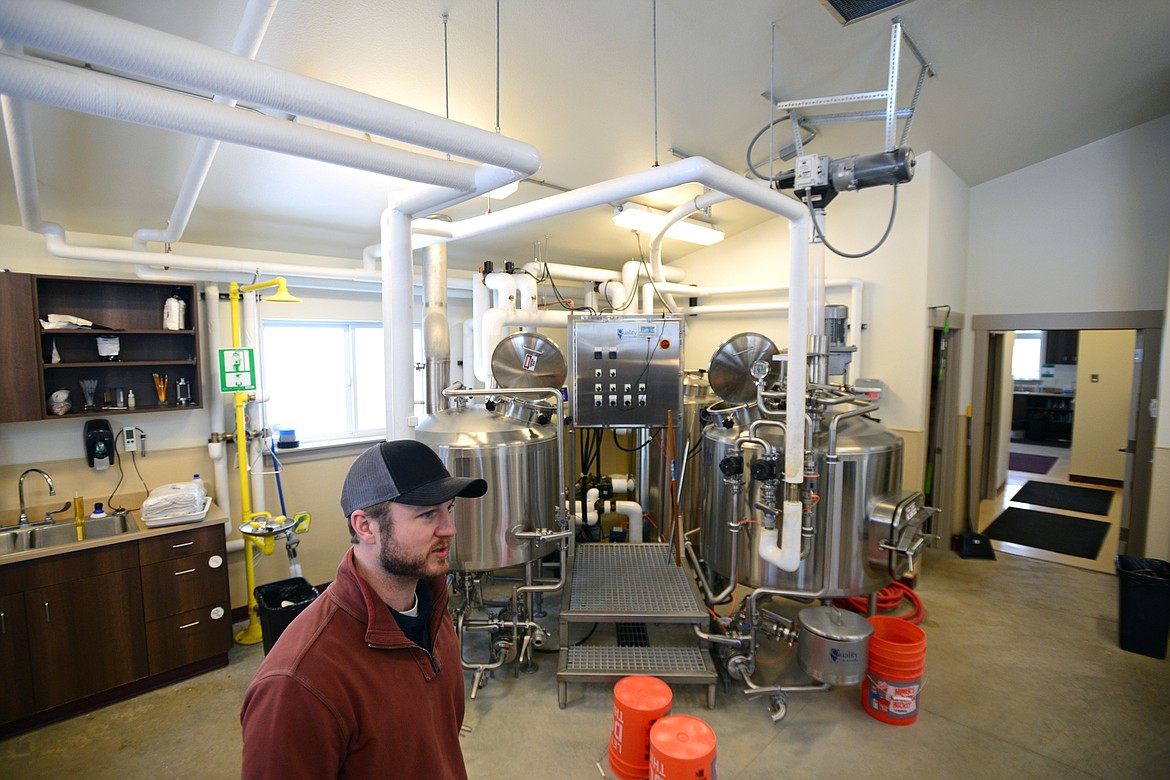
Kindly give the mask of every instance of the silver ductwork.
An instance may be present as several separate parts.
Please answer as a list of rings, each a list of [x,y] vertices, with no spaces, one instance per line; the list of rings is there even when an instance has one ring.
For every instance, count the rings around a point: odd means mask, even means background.
[[[446,242],[424,248],[422,289],[423,301],[422,334],[425,366],[426,402],[426,411],[429,415],[448,407],[442,392],[450,383],[450,338],[447,311],[447,270],[448,264]]]

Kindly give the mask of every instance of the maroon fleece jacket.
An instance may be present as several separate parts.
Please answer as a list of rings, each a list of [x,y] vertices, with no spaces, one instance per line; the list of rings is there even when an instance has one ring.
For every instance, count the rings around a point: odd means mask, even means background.
[[[435,606],[430,622],[433,654],[414,644],[403,634],[387,607],[356,572],[351,549],[340,562],[336,580],[283,631],[246,691],[240,717],[243,729],[243,778],[283,780],[338,778],[426,778],[430,780],[465,780],[466,774],[458,737],[464,716],[464,684],[456,636],[447,608],[448,594],[443,576],[427,581]]]

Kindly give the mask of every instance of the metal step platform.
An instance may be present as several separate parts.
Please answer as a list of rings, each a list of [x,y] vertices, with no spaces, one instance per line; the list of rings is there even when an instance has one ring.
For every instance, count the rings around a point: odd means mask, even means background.
[[[568,607],[560,616],[560,655],[558,671],[558,701],[561,709],[567,706],[567,683],[611,682],[632,674],[654,675],[669,683],[707,685],[707,706],[713,708],[718,676],[709,653],[700,640],[684,630],[646,630],[647,628],[704,624],[709,617],[686,567],[675,566],[667,544],[587,543],[577,545],[569,582]],[[573,623],[646,624],[617,634],[618,646],[592,645],[571,646],[568,630]],[[647,641],[628,642],[631,633]]]

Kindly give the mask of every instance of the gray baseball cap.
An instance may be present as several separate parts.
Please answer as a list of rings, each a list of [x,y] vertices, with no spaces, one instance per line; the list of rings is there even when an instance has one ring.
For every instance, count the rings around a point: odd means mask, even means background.
[[[482,497],[487,491],[487,483],[482,478],[452,477],[439,457],[428,445],[412,440],[385,441],[364,451],[350,467],[343,484],[340,502],[344,515],[348,518],[355,510],[364,509],[388,501],[417,506],[431,506],[443,504],[458,496],[472,498]]]

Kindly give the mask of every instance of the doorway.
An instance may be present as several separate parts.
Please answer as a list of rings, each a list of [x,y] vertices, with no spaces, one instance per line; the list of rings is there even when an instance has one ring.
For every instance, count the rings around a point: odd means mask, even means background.
[[[984,315],[971,320],[975,338],[971,463],[967,512],[980,532],[1006,513],[1013,522],[1055,523],[1060,533],[1075,536],[1085,527],[1097,534],[1103,523],[1109,525],[1095,557],[1080,551],[1074,554],[993,539],[993,544],[1002,551],[1112,573],[1114,553],[1144,554],[1149,497],[1150,461],[1153,445],[1153,421],[1147,412],[1157,381],[1162,319],[1157,311],[1031,315]],[[1031,384],[1013,382],[1011,363],[1015,339],[1036,338],[1016,331],[1061,331],[1057,346],[1067,351],[1069,334],[1080,333],[1092,349],[1104,350],[1105,357],[1114,361],[1108,370],[1079,371],[1076,365],[1051,365],[1052,350],[1044,353],[1051,370]],[[1125,371],[1126,400],[1111,405],[1100,415],[1085,413],[1077,426],[1077,384],[1081,382],[1086,401]],[[1079,434],[1088,445],[1075,453],[1072,444]],[[992,536],[1013,537],[994,528]],[[1085,511],[1101,498],[1105,500],[1092,511]],[[1064,495],[1078,499],[1066,504]],[[1118,419],[1101,421],[1112,413]]]

